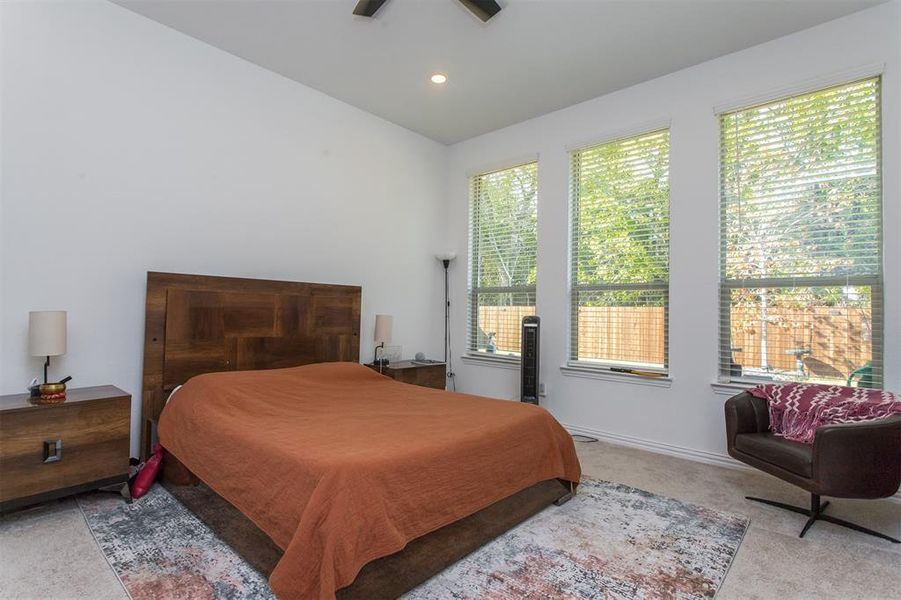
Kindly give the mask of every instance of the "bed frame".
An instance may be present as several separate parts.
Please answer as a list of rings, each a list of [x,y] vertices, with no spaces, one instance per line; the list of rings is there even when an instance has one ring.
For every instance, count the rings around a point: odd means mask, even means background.
[[[148,272],[147,285],[142,412],[141,458],[149,456],[155,425],[171,391],[195,375],[223,371],[278,368],[331,361],[359,361],[361,287],[353,286],[261,280]],[[550,479],[528,488],[470,516],[410,542],[401,552],[367,563],[351,585],[337,591],[338,598],[394,598],[416,586],[509,529],[552,504],[563,504],[576,491],[573,483]],[[162,477],[164,486],[252,565],[268,577],[282,551],[244,515],[206,486],[172,455],[165,454]]]
[[[146,459],[150,452],[152,423],[157,421],[171,391],[195,375],[225,371],[281,368],[321,362],[359,361],[361,287],[354,286],[291,282],[149,272],[147,278],[142,407],[141,458]]]

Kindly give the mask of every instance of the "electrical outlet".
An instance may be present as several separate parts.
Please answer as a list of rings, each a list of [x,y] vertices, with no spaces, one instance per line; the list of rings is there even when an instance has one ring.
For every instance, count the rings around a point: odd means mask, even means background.
[[[539,382],[539,386],[538,393],[539,397],[546,397],[547,395],[547,391],[546,384],[542,382]]]

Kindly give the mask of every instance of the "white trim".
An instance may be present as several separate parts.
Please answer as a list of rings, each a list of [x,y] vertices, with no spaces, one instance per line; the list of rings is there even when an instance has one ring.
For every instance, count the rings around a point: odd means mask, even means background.
[[[717,116],[790,97],[814,92],[831,87],[882,75],[885,70],[885,63],[875,63],[829,73],[799,81],[793,84],[766,90],[757,93],[731,99],[714,105],[713,112]]]
[[[566,152],[571,153],[582,150],[628,138],[670,129],[672,121],[671,117],[659,118],[628,126],[616,128],[603,133],[568,144],[564,147]]]
[[[515,158],[505,159],[490,162],[477,167],[472,167],[465,173],[468,179],[526,165],[539,162],[539,153],[530,153],[532,154],[521,155]]]
[[[629,447],[701,463],[750,472],[763,473],[726,455],[684,447],[621,434],[617,434],[569,424],[561,423],[571,434],[585,435],[616,445]],[[901,504],[901,489],[896,494],[884,499],[891,502]]]
[[[713,391],[718,395],[727,396],[731,397],[752,388],[757,384],[724,383],[726,382],[714,382],[710,384]]]
[[[560,370],[563,375],[568,376],[602,380],[620,383],[636,384],[654,387],[669,388],[672,386],[672,378],[668,377],[648,377],[626,373],[617,373],[605,368],[586,367],[570,365],[561,365]]]
[[[630,447],[702,463],[750,471],[758,471],[726,455],[668,444],[621,434],[617,434],[563,423],[563,426],[572,433],[591,436],[613,444]]]
[[[471,354],[465,354],[460,357],[464,363],[473,365],[495,367],[504,368],[514,370],[520,370],[521,360],[517,357],[497,356],[487,356]]]

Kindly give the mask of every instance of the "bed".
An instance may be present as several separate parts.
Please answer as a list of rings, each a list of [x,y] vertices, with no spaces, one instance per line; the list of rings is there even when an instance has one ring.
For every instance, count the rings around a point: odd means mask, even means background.
[[[543,408],[397,383],[358,364],[360,288],[353,287],[150,273],[148,279],[147,351],[145,355],[144,415],[159,423],[159,438],[167,453],[167,468],[184,482],[199,480],[266,535],[280,552],[269,581],[280,599],[335,597],[377,597],[398,595],[486,541],[485,535],[472,535],[476,518],[494,511],[489,531],[494,535],[573,491],[581,473],[570,436]],[[401,587],[386,585],[392,578],[378,577],[380,566],[414,570]],[[167,405],[164,399],[182,383]],[[534,501],[540,488],[543,500]]]

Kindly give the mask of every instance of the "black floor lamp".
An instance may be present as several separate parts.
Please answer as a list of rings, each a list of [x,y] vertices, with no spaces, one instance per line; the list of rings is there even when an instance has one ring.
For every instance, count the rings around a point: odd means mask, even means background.
[[[454,390],[455,388],[454,374],[452,367],[451,344],[449,323],[450,319],[449,280],[449,267],[451,262],[456,258],[456,254],[452,252],[448,252],[436,255],[436,259],[440,261],[444,269],[444,282],[445,286],[444,305],[445,312],[444,319],[444,359],[447,371],[447,378],[451,380]]]

